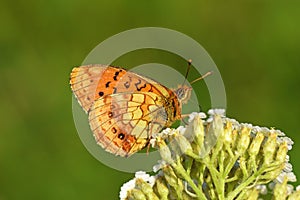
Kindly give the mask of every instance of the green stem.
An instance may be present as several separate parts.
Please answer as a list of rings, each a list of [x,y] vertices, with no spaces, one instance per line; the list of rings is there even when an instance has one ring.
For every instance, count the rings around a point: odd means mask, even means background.
[[[190,175],[193,163],[193,159],[189,157],[186,157],[185,164],[184,162],[186,170],[188,175]]]
[[[224,151],[221,151],[219,158],[219,168],[220,174],[223,174],[224,172],[224,159],[225,159],[224,155]]]
[[[242,171],[243,175],[243,180],[244,180],[249,176],[246,165],[245,164],[244,159],[241,163],[240,161],[240,167]]]
[[[225,179],[228,175],[230,172],[232,168],[236,162],[239,156],[240,155],[236,155],[232,158],[230,158],[229,163],[227,165],[223,174],[223,178]]]
[[[225,180],[227,181],[224,182],[229,183],[235,181],[239,179],[239,177],[235,175],[235,176],[232,177]]]
[[[200,162],[202,163],[203,161],[203,159],[198,156],[198,155],[191,151],[186,151],[185,154],[190,157],[194,159],[195,161]]]
[[[203,200],[207,200],[203,192],[198,188],[190,177],[187,173],[183,167],[180,162],[177,162],[177,164],[173,164],[172,167],[173,167],[175,172],[181,176],[187,181],[190,186],[194,191],[196,194],[198,198],[198,199]]]
[[[243,200],[244,194],[245,194],[247,190],[245,190],[241,191],[241,192],[235,200]]]
[[[260,170],[259,170],[248,178],[248,179],[243,182],[234,190],[228,194],[227,200],[232,200],[243,190],[258,177],[264,170],[262,167]]]
[[[250,158],[249,164],[250,162],[250,169],[252,169],[254,173],[257,171],[257,165],[255,159],[254,155],[253,157],[252,155]]]
[[[206,166],[205,165],[199,164],[199,173],[198,177],[199,175],[198,180],[198,187],[201,191],[202,190],[202,186],[204,182],[204,177],[203,177],[205,169],[206,169]]]
[[[225,178],[221,177],[219,172],[216,169],[211,162],[209,164],[208,162],[207,168],[209,169],[210,173],[211,176],[217,192],[218,196],[218,197],[220,200],[225,199],[224,189],[225,187]]]

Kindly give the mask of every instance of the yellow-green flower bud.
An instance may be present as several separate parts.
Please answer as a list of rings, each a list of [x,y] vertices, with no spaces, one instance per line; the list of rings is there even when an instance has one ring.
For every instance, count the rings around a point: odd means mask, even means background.
[[[232,138],[231,147],[232,145],[232,150],[237,150],[238,148],[238,141],[240,136],[239,135],[238,131],[236,130],[232,130],[231,136]]]
[[[168,146],[166,144],[164,140],[157,138],[157,140],[160,140],[156,143],[158,144],[160,154],[162,158],[165,162],[169,164],[173,164],[174,162],[173,158],[172,160],[172,155],[170,150]]]
[[[284,183],[277,183],[275,186],[273,196],[274,196],[276,200],[285,200],[287,196],[288,193],[287,188],[287,178],[285,178],[283,182]]]
[[[248,152],[250,156],[255,156],[259,153],[261,146],[262,143],[264,139],[264,135],[262,133],[258,132],[255,136],[255,138],[253,139],[251,144],[250,145]]]
[[[136,187],[140,189],[145,195],[147,198],[148,199],[158,200],[158,198],[155,194],[152,187],[149,185],[151,184],[149,184],[142,179],[138,178],[136,180]]]
[[[172,168],[169,166],[167,166],[162,169],[162,170],[164,174],[164,176],[169,185],[174,186],[177,184],[177,177],[174,172]]]
[[[244,153],[247,149],[249,145],[250,141],[250,129],[246,127],[243,127],[240,134],[240,138],[238,142],[237,149],[238,154],[240,154],[240,155]]]
[[[163,180],[162,178],[158,178],[156,181],[156,183],[155,187],[157,191],[157,192],[162,200],[167,200],[168,198],[169,190],[166,184]]]
[[[183,186],[181,182],[178,178],[173,170],[170,166],[167,166],[163,168],[164,177],[168,184],[176,190],[183,189]]]
[[[194,151],[192,149],[192,147],[189,141],[182,135],[178,133],[177,133],[174,138],[176,141],[182,153],[190,152]]]
[[[277,135],[275,133],[271,133],[268,137],[267,141],[266,142],[263,147],[264,158],[264,162],[267,166],[268,165],[274,161],[274,155],[276,148],[276,141]]]
[[[229,121],[227,121],[224,128],[224,144],[225,144],[229,145],[232,141],[232,123]]]
[[[300,190],[296,191],[294,191],[290,196],[289,194],[288,200],[299,200],[300,198]]]
[[[132,190],[128,192],[128,196],[127,199],[130,200],[147,200],[146,196],[145,195],[141,190],[136,189],[132,189]]]
[[[193,122],[193,130],[195,139],[194,140],[197,145],[198,145],[198,149],[201,149],[203,145],[204,139],[204,128],[202,120],[200,117],[201,116],[196,116]]]
[[[287,143],[285,142],[281,144],[280,144],[279,148],[277,152],[276,159],[276,161],[282,162],[286,162],[285,161],[288,149]]]

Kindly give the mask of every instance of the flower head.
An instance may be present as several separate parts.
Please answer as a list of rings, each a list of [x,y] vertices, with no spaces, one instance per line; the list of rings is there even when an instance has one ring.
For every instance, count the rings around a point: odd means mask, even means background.
[[[273,128],[260,127],[247,123],[240,123],[234,119],[226,118],[224,109],[211,109],[208,113],[208,119],[204,113],[192,113],[189,118],[189,123],[185,127],[181,126],[176,129],[172,129],[168,128],[160,133],[154,135],[151,144],[160,151],[161,159],[152,169],[159,175],[151,176],[143,172],[137,172],[135,178],[122,186],[120,194],[121,199],[188,199],[198,198],[199,199],[250,199],[257,199],[271,191],[276,195],[281,194],[285,198],[291,197],[300,199],[300,191],[299,186],[295,189],[287,183],[296,181],[296,177],[293,172],[293,168],[289,161],[289,157],[287,153],[292,147],[293,141],[282,132]],[[272,187],[266,187],[267,184]],[[134,198],[135,194],[138,198]]]

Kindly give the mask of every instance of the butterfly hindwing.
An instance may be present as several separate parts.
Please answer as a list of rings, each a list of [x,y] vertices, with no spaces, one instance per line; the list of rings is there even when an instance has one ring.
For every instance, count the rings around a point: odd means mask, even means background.
[[[145,147],[145,145],[149,142],[152,133],[161,131],[160,130],[165,126],[167,115],[162,103],[161,102],[161,97],[152,93],[137,92],[133,93],[120,93],[113,95],[109,95],[95,101],[89,113],[89,122],[97,142],[106,150],[117,155],[127,156]]]

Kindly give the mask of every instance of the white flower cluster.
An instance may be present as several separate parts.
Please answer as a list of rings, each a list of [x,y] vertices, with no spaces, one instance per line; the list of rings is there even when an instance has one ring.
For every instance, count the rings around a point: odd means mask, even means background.
[[[157,176],[151,176],[145,172],[143,171],[137,171],[135,174],[135,178],[125,183],[121,188],[121,190],[119,196],[121,200],[125,200],[127,198],[128,194],[129,191],[133,190],[136,186],[136,180],[140,179],[147,183],[148,183],[152,188],[155,183],[156,177]]]

